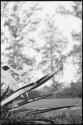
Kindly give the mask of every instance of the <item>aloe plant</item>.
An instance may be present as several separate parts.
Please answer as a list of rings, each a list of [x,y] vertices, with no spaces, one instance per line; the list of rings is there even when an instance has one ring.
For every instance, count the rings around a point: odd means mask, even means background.
[[[2,109],[5,105],[6,106],[12,104],[12,100],[13,101],[18,97],[23,94],[23,93],[28,92],[34,89],[35,89],[40,86],[46,82],[61,70],[62,70],[63,66],[62,68],[62,64],[61,66],[60,64],[58,70],[53,73],[46,75],[37,81],[25,86],[24,86],[19,89],[13,92],[15,93],[12,94],[8,97],[4,99],[3,98],[6,94],[7,93],[6,91],[2,97],[1,104]],[[17,108],[22,106],[28,103],[29,103],[39,100],[43,99],[49,96],[53,95],[62,91],[63,90],[59,90],[59,91],[45,95],[41,96],[37,98],[31,99],[27,101],[24,100],[23,102],[19,103],[17,107],[12,109],[11,111],[11,109],[7,112],[12,112],[16,110],[17,110]],[[60,109],[64,108],[73,107],[71,106],[66,106],[64,107],[51,108],[45,109],[38,110],[40,109],[35,110],[31,110],[29,111],[28,109],[27,115],[33,115],[42,113],[51,111]],[[7,90],[8,92],[8,89]],[[23,111],[24,113],[24,110]]]
[[[24,86],[17,90],[11,95],[7,98],[1,101],[1,106],[3,106],[8,103],[14,100],[18,97],[24,93],[32,90],[40,86],[46,82],[56,74],[61,70],[62,70],[62,65],[60,65],[60,68],[59,66],[58,70],[51,74],[47,75],[43,77],[37,81],[25,86]]]

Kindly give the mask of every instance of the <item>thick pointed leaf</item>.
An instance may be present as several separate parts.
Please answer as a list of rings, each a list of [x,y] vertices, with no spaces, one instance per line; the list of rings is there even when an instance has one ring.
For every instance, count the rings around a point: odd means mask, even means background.
[[[27,87],[24,89],[18,91],[14,93],[7,98],[1,101],[1,106],[2,106],[12,101],[18,97],[22,94],[26,92],[27,91],[28,91],[33,87],[31,86],[32,87]]]
[[[20,88],[14,92],[14,93],[27,87],[33,86],[37,86],[38,84],[40,87],[40,82],[49,75],[46,75],[37,81],[29,84]],[[36,84],[37,82],[37,85]]]
[[[25,86],[21,88],[16,91],[11,95],[7,98],[1,101],[1,106],[2,106],[12,101],[24,93],[32,90],[40,86],[49,80],[53,75],[58,73],[62,68],[61,66],[59,70],[58,68],[58,71],[56,71],[53,73],[49,75],[44,76],[44,77],[39,80],[35,82]]]
[[[52,111],[57,110],[68,108],[77,107],[74,105],[70,105],[72,106],[65,106],[53,108],[39,109],[41,110],[37,109],[39,110],[35,109],[37,110],[27,112],[27,116],[32,115],[34,115],[43,113]]]
[[[23,87],[22,87],[14,92],[14,93],[7,98],[1,101],[1,106],[2,106],[8,103],[9,102],[10,102],[18,97],[24,93],[29,91],[33,89],[34,89],[34,85],[35,86],[36,86],[35,89],[36,88],[43,84],[43,81],[42,83],[41,85],[41,81],[41,80],[46,77],[47,77],[47,75],[45,76],[37,81],[37,82],[32,83]],[[38,81],[39,81],[39,82],[38,83]],[[38,84],[36,84],[36,83],[37,83]]]
[[[64,109],[77,107],[74,105],[69,105],[67,106],[63,106],[50,108],[46,108],[36,109],[29,109],[18,111],[20,110],[14,111],[12,112],[14,113],[25,114],[27,116],[39,114],[52,111],[57,110]]]

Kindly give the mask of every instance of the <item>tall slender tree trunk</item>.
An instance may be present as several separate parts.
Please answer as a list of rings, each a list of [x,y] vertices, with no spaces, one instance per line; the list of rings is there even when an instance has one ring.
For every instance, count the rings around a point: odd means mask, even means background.
[[[51,40],[50,43],[50,49],[51,61],[51,72],[55,71],[54,70],[53,61],[53,45]],[[54,75],[52,79],[53,83],[53,88],[55,91],[55,82]]]
[[[15,68],[15,41],[14,39],[14,43],[13,54],[13,68]]]

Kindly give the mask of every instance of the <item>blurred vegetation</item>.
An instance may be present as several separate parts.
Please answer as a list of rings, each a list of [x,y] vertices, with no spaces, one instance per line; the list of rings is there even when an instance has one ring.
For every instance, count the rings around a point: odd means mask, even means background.
[[[78,98],[76,97],[81,98],[82,98],[82,83],[81,82],[77,82],[77,83],[72,82],[70,87],[65,87],[63,91],[61,92],[56,94],[56,96],[52,95],[52,96],[47,97],[47,99],[50,98]],[[47,86],[44,87],[40,90],[35,90],[31,91],[28,93],[29,97],[29,99],[33,99],[43,95],[45,95],[53,92],[52,88],[50,88]]]
[[[23,9],[24,4],[26,7],[27,1],[26,3],[22,2],[18,3],[19,2],[13,2],[13,5],[10,1],[8,2],[6,1],[1,3],[1,18],[2,22],[1,31],[1,43],[2,47],[1,54],[2,64],[4,63],[3,58],[5,58],[7,63],[12,67],[19,70],[24,70],[26,66],[26,70],[24,74],[24,80],[22,75],[23,83],[26,84],[27,82],[31,82],[37,78],[38,79],[39,78],[38,74],[36,76],[36,72],[37,72],[37,74],[40,70],[42,74],[46,74],[55,70],[58,62],[61,57],[63,57],[63,60],[64,66],[67,59],[73,57],[72,63],[77,66],[79,67],[79,71],[77,71],[77,76],[81,77],[82,62],[81,58],[82,58],[81,53],[82,47],[81,49],[82,41],[82,32],[81,30],[77,32],[76,30],[71,29],[70,35],[72,40],[73,40],[74,44],[73,48],[67,53],[69,54],[62,52],[66,49],[69,42],[69,36],[66,36],[62,31],[62,26],[60,29],[55,20],[56,14],[55,12],[54,16],[50,15],[49,13],[45,15],[45,19],[41,19],[43,18],[37,14],[43,12],[43,7],[38,4],[33,4],[24,8]],[[69,11],[62,5],[57,7],[57,14],[58,14],[64,17],[65,15],[70,17],[69,18],[70,20],[73,15],[73,19],[75,19],[79,20],[80,25],[81,24],[82,16],[82,3],[77,1],[76,2],[72,1],[72,7],[73,11],[69,10]],[[52,86],[56,89],[57,86],[56,77],[53,77],[52,82],[53,82]],[[18,83],[22,81],[19,81],[19,76],[14,74],[15,73],[11,73],[12,75]],[[35,53],[33,54],[32,54],[28,52],[24,52],[25,50],[29,50],[29,49],[33,51],[30,51]],[[37,38],[33,36],[35,35],[29,35],[32,34],[34,33],[39,37]],[[44,44],[45,45],[41,46],[38,44],[43,42],[44,40]],[[61,77],[63,75],[59,74],[60,78]],[[76,40],[77,42],[79,44],[76,44]],[[4,47],[5,43],[6,45],[4,49]],[[21,17],[20,13],[21,14],[23,15]],[[41,59],[39,61],[38,57],[39,58]],[[43,25],[41,24],[44,23]],[[42,28],[40,27],[43,26]]]
[[[71,83],[71,87],[70,88],[66,87],[63,92],[57,94],[56,97],[59,98],[71,98],[78,97],[82,97],[82,83]]]
[[[82,98],[82,83],[81,82],[77,82],[77,83],[72,82],[70,87],[66,87],[64,89],[62,92],[56,94],[56,96],[54,96],[53,95],[46,98],[77,98],[78,97],[78,98]],[[52,89],[46,86],[42,88],[41,92],[40,90],[38,91],[38,90],[33,90],[33,91],[29,92],[29,99],[34,98],[41,96],[41,95],[44,95],[50,93],[54,91]],[[48,88],[49,88],[49,89]],[[47,90],[48,90],[48,91]]]

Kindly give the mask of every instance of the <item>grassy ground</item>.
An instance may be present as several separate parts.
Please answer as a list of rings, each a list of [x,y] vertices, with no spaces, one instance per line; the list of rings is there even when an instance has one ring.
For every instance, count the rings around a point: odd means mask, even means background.
[[[48,108],[55,107],[64,106],[71,105],[82,106],[82,99],[80,98],[65,98],[61,99],[45,99],[39,100],[35,102],[31,102],[31,103],[24,105],[26,106],[24,106],[20,108],[27,108],[29,109],[34,108],[34,109],[39,108]],[[19,108],[18,107],[18,109],[19,109]]]
[[[53,122],[55,124],[81,124],[82,122],[82,99],[77,98],[73,99],[46,99],[38,101],[33,103],[27,104],[23,107],[22,107],[23,109],[28,108],[45,108],[56,107],[70,105],[75,105],[81,107],[77,109],[71,109],[61,110],[53,111],[49,112],[36,115],[32,115],[28,116],[27,113],[23,112],[24,113],[12,113],[7,116],[7,119],[6,117],[4,121],[5,123],[10,122],[17,122],[21,121],[19,122],[27,121],[29,124],[30,119],[33,120],[41,120],[41,119],[45,121],[46,120],[51,122],[51,123]],[[47,124],[49,124],[48,122]]]

